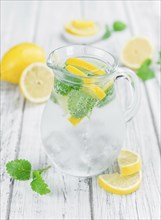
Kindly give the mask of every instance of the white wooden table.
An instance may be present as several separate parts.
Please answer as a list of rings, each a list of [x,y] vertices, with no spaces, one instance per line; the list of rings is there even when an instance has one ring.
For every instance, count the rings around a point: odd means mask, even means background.
[[[45,177],[53,193],[42,197],[31,191],[29,185],[24,182],[14,181],[6,174],[5,167],[6,162],[17,158],[29,159],[32,163],[34,168],[39,168],[51,163],[46,156],[42,147],[39,130],[41,115],[45,105],[34,105],[25,100],[19,91],[17,86],[6,83],[1,83],[1,163],[1,219],[23,219],[30,220],[61,219],[76,220],[89,219],[105,220],[109,219],[114,220],[137,220],[160,219],[160,157],[161,149],[159,145],[160,131],[160,73],[156,71],[156,78],[141,84],[142,99],[139,111],[133,120],[127,124],[127,133],[124,145],[123,147],[135,150],[139,152],[142,158],[143,164],[143,182],[140,189],[137,192],[127,196],[120,196],[110,194],[101,189],[97,183],[97,177],[88,179],[81,179],[59,174],[52,167]],[[67,44],[60,36],[61,30],[65,22],[80,16],[80,1],[31,1],[2,1],[1,51],[2,55],[12,46],[21,42],[35,42],[44,48],[47,54],[57,47]],[[85,2],[85,17],[111,24],[116,20],[123,20],[128,25],[128,29],[123,32],[114,34],[110,39],[96,45],[118,55],[122,44],[126,39],[133,35],[144,35],[150,38],[154,44],[155,48],[159,51],[160,45],[159,39],[160,29],[159,23],[160,19],[159,9],[160,5],[160,1],[140,1],[91,1]]]

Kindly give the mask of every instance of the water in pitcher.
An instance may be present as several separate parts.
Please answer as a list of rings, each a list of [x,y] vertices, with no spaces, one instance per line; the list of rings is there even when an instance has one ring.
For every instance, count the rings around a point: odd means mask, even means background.
[[[77,93],[79,99],[83,93],[79,90],[70,91],[66,96],[60,94],[54,89],[50,99],[45,108],[42,119],[41,128],[42,140],[48,155],[57,168],[65,172],[75,176],[90,176],[99,174],[111,165],[111,164],[117,156],[120,149],[122,147],[125,134],[125,126],[124,117],[115,94],[114,86],[112,85],[107,92],[106,99],[99,101],[95,101],[91,112],[85,117],[75,127],[70,123],[68,119],[72,108],[79,113],[84,110],[79,111],[79,109],[74,107],[78,100],[74,97]],[[93,58],[85,58],[83,59],[102,68],[105,64]],[[90,102],[94,102],[92,98]],[[86,102],[85,97],[83,102]],[[70,101],[73,99],[72,104]]]

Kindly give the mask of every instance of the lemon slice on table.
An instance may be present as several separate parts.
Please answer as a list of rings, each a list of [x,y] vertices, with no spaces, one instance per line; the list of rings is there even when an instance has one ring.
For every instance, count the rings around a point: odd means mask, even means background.
[[[25,97],[25,98],[34,103],[42,103],[48,100],[50,96],[52,90],[53,84],[53,80],[54,80],[52,71],[44,64],[40,63],[33,63],[24,70],[21,76],[20,80],[20,84],[19,84],[21,92],[22,92]]]
[[[123,176],[118,173],[108,174],[102,175],[98,177],[98,182],[102,188],[114,194],[125,195],[125,194],[129,194],[134,192],[139,188],[141,183],[142,177],[141,171],[139,172],[129,176]]]
[[[151,43],[147,38],[143,37],[135,37],[127,41],[127,42],[124,46],[121,52],[121,58],[122,62],[124,65],[133,69],[138,69],[143,62],[147,59],[150,58],[150,60],[153,56],[153,47]]]
[[[135,152],[129,150],[123,149],[122,149],[118,157],[118,162],[120,170],[121,175],[127,176],[128,175],[129,175],[139,172],[141,168],[141,159],[139,155]]]

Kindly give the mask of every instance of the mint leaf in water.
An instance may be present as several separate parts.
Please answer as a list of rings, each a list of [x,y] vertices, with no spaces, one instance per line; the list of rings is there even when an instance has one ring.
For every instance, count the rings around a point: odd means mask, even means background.
[[[112,32],[109,27],[110,26],[106,25],[105,32],[102,38],[103,40],[107,39],[111,36]]]
[[[54,82],[54,87],[56,92],[61,95],[65,96],[66,95],[71,91],[72,87],[69,85],[59,80],[55,79]]]
[[[124,31],[122,30],[126,29],[126,27],[127,27],[125,23],[121,21],[116,21],[113,23],[113,27],[114,31]]]
[[[106,105],[107,104],[112,101],[115,95],[114,88],[113,84],[106,92],[106,96],[101,100],[97,103],[98,108],[99,107],[102,107]]]
[[[30,179],[31,169],[31,163],[29,161],[25,160],[20,159],[22,160],[17,160],[11,161],[6,164],[6,169],[9,175],[15,179],[18,180],[24,180],[22,181],[28,180]]]
[[[63,96],[69,95],[68,94],[72,89],[77,90],[79,90],[82,85],[82,80],[78,78],[74,78],[73,76],[65,76],[65,79],[69,82],[64,82],[57,79],[55,79],[54,84],[55,91],[59,94]]]
[[[78,90],[73,90],[69,93],[68,100],[68,108],[71,115],[72,116],[76,118],[82,118],[86,116],[88,116],[89,112],[90,114],[92,110],[95,105],[96,101],[91,95],[84,91]]]
[[[142,79],[143,81],[151,79],[155,77],[155,73],[154,72],[150,66],[152,62],[152,60],[150,59],[145,60],[144,62],[137,71],[137,73],[136,71],[138,77]]]

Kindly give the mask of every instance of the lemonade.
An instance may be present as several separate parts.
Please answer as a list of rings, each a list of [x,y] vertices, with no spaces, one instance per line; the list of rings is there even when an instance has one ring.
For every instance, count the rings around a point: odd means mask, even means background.
[[[95,57],[79,56],[74,58],[70,57],[63,63],[62,63],[54,70],[55,76],[53,90],[49,101],[46,106],[43,114],[41,126],[42,140],[48,155],[56,167],[64,172],[68,173],[75,176],[90,176],[98,174],[107,169],[116,158],[123,143],[125,132],[125,124],[123,114],[116,98],[115,91],[114,82],[112,78],[105,80],[105,75],[107,79],[109,64]]]
[[[54,82],[50,99],[46,105],[42,118],[41,129],[41,133],[43,144],[47,154],[50,158],[56,168],[63,172],[76,176],[85,177],[96,175],[106,170],[117,158],[119,152],[123,145],[125,134],[125,123],[131,119],[138,110],[140,93],[138,80],[135,73],[128,69],[118,68],[118,63],[116,58],[105,50],[85,45],[71,45],[59,48],[50,53],[47,62],[48,67],[52,69],[54,76]],[[132,98],[123,112],[120,103],[120,96],[119,92],[121,88],[115,82],[120,80],[125,80],[131,87],[130,93]]]
[[[78,176],[90,176],[95,175],[102,172],[113,163],[119,152],[120,148],[123,144],[123,142],[125,131],[125,127],[122,113],[119,109],[117,101],[115,99],[105,106],[101,108],[95,108],[92,113],[89,120],[88,118],[85,119],[75,127],[71,125],[67,119],[66,114],[61,110],[60,106],[55,104],[50,100],[47,105],[44,112],[42,120],[42,138],[48,154],[52,161],[62,170],[73,175]]]

